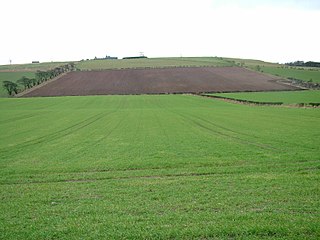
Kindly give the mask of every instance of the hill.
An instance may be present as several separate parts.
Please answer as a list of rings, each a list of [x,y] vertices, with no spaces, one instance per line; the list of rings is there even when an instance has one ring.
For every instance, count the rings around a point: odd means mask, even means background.
[[[287,78],[292,79],[294,85],[306,88],[311,88],[318,89],[320,81],[320,69],[316,68],[288,67],[288,66],[275,63],[270,63],[258,60],[229,58],[213,57],[179,57],[174,58],[151,58],[129,59],[116,59],[90,60],[74,62],[76,70],[83,71],[121,69],[130,69],[171,68],[214,67],[229,67],[236,66],[246,68],[257,72],[269,74],[271,79],[275,76],[286,79]],[[48,71],[63,65],[67,62],[49,62],[47,63],[26,64],[6,65],[0,66],[0,81],[16,81],[18,76],[34,76],[35,72],[40,71]],[[193,91],[189,88],[188,91],[150,91],[155,93],[172,92],[196,92],[200,89]],[[224,91],[224,89],[214,89],[210,88],[206,89],[201,89],[199,90],[206,92]],[[0,97],[7,97],[8,95],[5,90],[1,86]],[[260,90],[258,89],[244,88],[241,90]],[[19,90],[20,91],[24,88],[20,85]],[[230,91],[230,89],[225,89],[226,91]],[[93,92],[95,94],[101,94],[99,93]],[[120,91],[120,95],[124,91]]]

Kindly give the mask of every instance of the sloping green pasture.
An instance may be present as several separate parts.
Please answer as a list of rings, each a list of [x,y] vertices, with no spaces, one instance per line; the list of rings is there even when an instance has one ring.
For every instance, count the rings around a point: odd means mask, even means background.
[[[229,238],[256,239],[268,238],[283,239],[315,239],[320,237],[320,188],[319,109],[304,109],[261,107],[233,104],[203,97],[183,95],[163,95],[159,96],[112,96],[0,99],[0,190],[1,194],[0,209],[0,239],[169,239],[192,239]]]
[[[286,67],[264,66],[260,66],[261,70],[266,73],[286,78],[293,78],[305,81],[311,81],[315,83],[320,83],[320,69],[316,68],[300,68]]]
[[[223,58],[224,60],[234,62],[235,64],[245,66],[254,69],[257,65],[262,66],[278,67],[283,66],[277,63],[267,62],[261,60],[249,59],[230,58]]]
[[[258,70],[257,67],[258,65],[261,71],[265,73],[286,78],[293,78],[305,81],[310,81],[310,80],[315,83],[320,83],[320,69],[318,68],[291,67],[284,65],[276,63],[272,63],[259,60],[244,59],[230,58],[223,58],[225,61],[234,62],[235,64],[249,68],[253,70]]]
[[[4,65],[0,65],[0,71],[8,71],[23,72],[30,71],[35,72],[38,70],[45,71],[58,67],[67,63],[68,62],[43,62],[45,63],[40,63],[34,64],[30,63],[24,64],[20,64]]]

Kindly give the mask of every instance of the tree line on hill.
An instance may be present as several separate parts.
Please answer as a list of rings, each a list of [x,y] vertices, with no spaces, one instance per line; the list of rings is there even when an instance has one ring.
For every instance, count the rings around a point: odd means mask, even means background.
[[[24,88],[21,90],[25,90],[33,87],[58,76],[61,74],[66,72],[75,70],[75,64],[73,63],[68,63],[68,64],[57,67],[53,69],[51,69],[47,71],[37,71],[35,74],[35,78],[28,78],[24,76],[19,79],[15,82],[11,81],[3,81],[3,87],[8,93],[11,96],[18,93],[20,90],[21,92],[20,85]]]
[[[149,57],[143,56],[134,56],[132,57],[123,57],[123,59],[140,59],[147,58]]]
[[[306,62],[302,61],[294,61],[296,62],[291,62],[284,64],[287,65],[292,66],[307,67],[320,67],[320,62],[316,62],[310,61]]]

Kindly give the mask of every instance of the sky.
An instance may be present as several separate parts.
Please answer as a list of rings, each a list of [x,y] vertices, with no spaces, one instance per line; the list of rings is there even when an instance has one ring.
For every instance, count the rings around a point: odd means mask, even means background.
[[[135,56],[142,52],[149,57],[212,56],[254,59],[283,63],[297,60],[310,61],[320,61],[320,33],[319,29],[320,17],[320,0],[184,0],[45,0],[2,0],[0,7],[0,22],[1,26],[0,45],[0,64],[9,64],[10,59],[13,64],[35,61],[72,61],[109,55],[121,58],[127,56]]]

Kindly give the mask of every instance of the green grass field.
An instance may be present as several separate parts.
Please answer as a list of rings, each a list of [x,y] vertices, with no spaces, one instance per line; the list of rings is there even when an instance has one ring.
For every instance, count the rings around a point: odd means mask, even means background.
[[[320,83],[320,69],[315,69],[317,68],[311,69],[306,69],[308,68],[303,69],[293,68],[286,68],[267,66],[261,66],[261,70],[266,73],[282,77],[289,78],[293,78],[305,81],[309,81],[311,80],[316,83]]]
[[[265,238],[282,239],[320,239],[320,166],[319,131],[320,109],[280,108],[239,105],[202,97],[185,95],[169,95],[143,96],[112,96],[0,99],[0,197],[0,239],[193,239],[261,239]]]
[[[227,61],[233,62],[237,65],[240,65],[251,68],[255,68],[257,65],[262,66],[274,67],[278,67],[283,66],[277,63],[266,62],[264,61],[251,59],[247,59],[231,58],[222,58]]]
[[[44,71],[52,69],[56,67],[58,67],[67,63],[68,62],[46,62],[42,63],[36,64],[29,63],[31,64],[20,64],[4,65],[0,65],[0,71],[14,71],[19,72],[28,71],[37,72],[35,71],[40,70]]]
[[[256,67],[259,66],[261,70],[265,73],[282,77],[287,78],[294,78],[305,81],[309,81],[311,80],[316,83],[320,83],[320,69],[318,68],[314,68],[292,67],[288,67],[284,65],[276,63],[272,63],[259,60],[246,59],[228,58],[222,58],[225,60],[230,62],[234,62],[237,65],[241,65],[245,67],[249,68],[256,71]]]
[[[157,58],[135,59],[129,59],[107,60],[91,60],[78,62],[76,65],[78,69],[85,70],[90,69],[94,70],[105,69],[131,68],[141,68],[150,67],[154,68],[159,67],[173,67],[190,66],[194,67],[205,66],[233,66],[234,64],[229,61],[225,60],[221,58],[213,57],[180,57],[182,58],[176,57],[170,58]]]
[[[0,72],[0,97],[8,97],[8,93],[7,92],[3,87],[2,85],[3,81],[10,81],[17,82],[15,81],[19,79],[24,76],[25,76],[29,78],[33,78],[35,77],[35,73],[33,72]]]
[[[264,92],[252,92],[230,93],[223,93],[211,94],[209,95],[221,96],[225,97],[230,98],[260,102],[283,102],[284,104],[288,104],[311,103],[320,103],[320,91],[318,90],[310,90],[308,91],[286,91]]]

